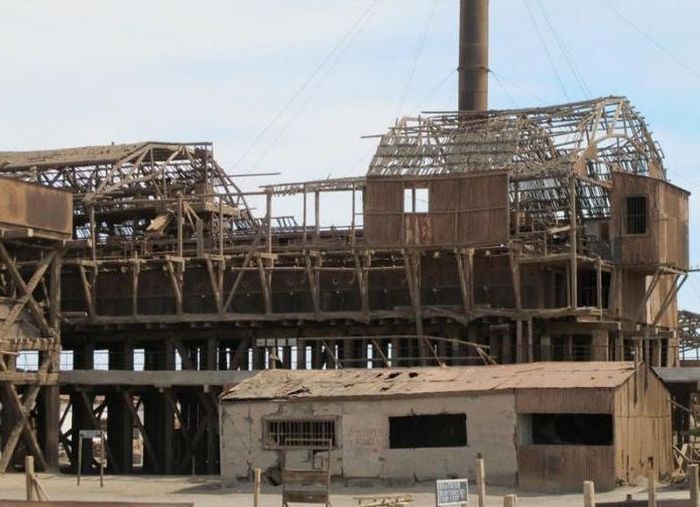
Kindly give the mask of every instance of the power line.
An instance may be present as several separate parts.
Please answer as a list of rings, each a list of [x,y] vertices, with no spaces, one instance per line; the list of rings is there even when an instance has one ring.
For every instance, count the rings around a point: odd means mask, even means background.
[[[432,98],[449,80],[457,71],[457,69],[451,69],[445,76],[441,78],[439,82],[434,86],[430,90],[422,99],[415,103],[411,110],[413,111],[420,110],[426,102]]]
[[[379,0],[374,0],[363,12],[333,47],[327,55],[323,58],[312,72],[285,104],[266,125],[249,146],[244,151],[236,161],[233,166],[235,169],[257,145],[295,101],[306,89],[317,76],[331,60],[336,53],[354,33],[357,29],[369,15],[376,5],[378,4]]]
[[[576,62],[563,41],[560,37],[558,32],[552,23],[545,9],[540,0],[536,1],[546,24],[553,35],[558,47],[584,96],[591,97],[593,96],[590,89],[577,68]]]
[[[399,102],[398,103],[396,117],[400,114],[404,104],[407,95],[414,78],[418,63],[419,63],[432,22],[437,4],[437,0],[433,0],[433,1],[418,44],[409,73],[407,81],[400,96]]]
[[[254,167],[265,159],[278,143],[288,129],[314,97],[314,92],[324,83],[326,79],[341,60],[351,45],[354,37],[359,34],[364,26],[361,27],[358,25],[357,29],[342,47],[336,58],[330,62],[328,66],[315,83],[303,102],[296,107],[285,124],[279,130],[275,136],[263,151],[258,157],[253,164]],[[370,17],[368,16],[364,21],[366,22]]]
[[[700,78],[700,72],[689,65],[676,54],[672,51],[668,49],[660,43],[648,33],[635,24],[616,9],[608,2],[601,0],[603,4],[624,22],[636,31],[649,42],[672,59],[683,68],[697,78]]]
[[[489,68],[489,72],[494,75],[496,79],[504,81],[535,100],[543,104],[547,104],[547,101],[530,90],[503,75],[504,74],[496,73],[493,68]]]
[[[546,43],[538,25],[530,7],[528,0],[523,0],[527,10],[530,18],[534,26],[539,39],[545,53],[555,75],[558,82],[567,101],[570,100],[563,82],[559,73],[556,67],[554,60],[547,47]]]
[[[506,95],[515,108],[516,108],[520,107],[518,105],[504,84],[499,78],[497,74],[493,72],[490,72],[494,77],[497,83],[499,84]]]

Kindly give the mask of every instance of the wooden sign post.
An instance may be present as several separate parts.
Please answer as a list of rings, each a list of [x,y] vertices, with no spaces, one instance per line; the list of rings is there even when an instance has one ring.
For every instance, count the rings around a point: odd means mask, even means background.
[[[468,479],[452,479],[448,480],[436,480],[436,506],[439,507],[447,506],[464,505],[469,503],[469,496]]]
[[[82,456],[83,440],[86,439],[93,440],[100,437],[100,486],[104,488],[104,477],[105,455],[105,443],[104,432],[101,430],[80,430],[79,433],[78,464],[77,477],[77,484],[79,487],[82,470]]]

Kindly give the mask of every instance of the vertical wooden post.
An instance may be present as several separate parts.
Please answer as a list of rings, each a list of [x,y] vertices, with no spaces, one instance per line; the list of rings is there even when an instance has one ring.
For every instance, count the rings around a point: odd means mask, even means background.
[[[89,212],[90,229],[91,251],[91,258],[94,262],[96,259],[96,250],[97,242],[96,233],[95,214],[94,205],[90,203]]]
[[[266,218],[267,240],[267,249],[268,253],[271,253],[272,247],[272,193],[268,190],[266,197]]]
[[[584,507],[595,507],[596,503],[595,498],[595,490],[593,481],[584,481],[583,484],[584,503]]]
[[[100,453],[100,486],[104,488],[104,476],[105,454],[105,443],[104,432],[100,430],[100,440],[101,444]]]
[[[34,501],[34,489],[33,485],[34,467],[34,457],[30,455],[25,457],[25,472],[26,494],[26,501]]]
[[[484,460],[479,452],[477,460],[477,485],[478,503],[478,507],[485,507],[485,465]]]
[[[356,221],[356,192],[355,183],[353,183],[352,188],[352,203],[351,208],[352,212],[351,223],[351,235],[350,242],[351,240],[351,245],[355,245]]]
[[[177,212],[176,216],[177,232],[177,252],[179,257],[183,257],[183,198],[181,194],[178,194],[177,201]]]
[[[78,436],[78,458],[77,479],[77,483],[78,487],[80,485],[81,473],[82,471],[83,441],[82,437]]]
[[[506,507],[516,507],[517,505],[517,495],[513,494],[509,494],[509,495],[504,496],[503,506]]]
[[[688,466],[690,497],[691,502],[690,503],[691,507],[700,507],[699,480],[698,468],[698,464],[692,464]]]
[[[577,202],[576,179],[574,176],[570,176],[570,186],[569,190],[570,206],[570,246],[571,250],[570,255],[570,287],[571,295],[570,304],[573,309],[578,308],[578,281],[577,277],[578,273],[577,258]]]
[[[316,241],[320,240],[320,193],[317,189],[314,196],[315,214],[315,231]]]
[[[219,237],[219,256],[223,257],[224,253],[224,225],[223,216],[222,199],[223,198],[219,197],[218,207]]]
[[[656,478],[655,469],[654,465],[653,458],[649,458],[649,466],[647,475],[648,481],[648,507],[657,507],[656,494]]]
[[[307,242],[307,197],[306,184],[303,184],[303,204],[302,225],[303,233],[302,240],[302,244],[305,246]]]
[[[255,479],[254,500],[254,507],[259,507],[260,505],[261,478],[261,468],[254,468],[255,475]]]

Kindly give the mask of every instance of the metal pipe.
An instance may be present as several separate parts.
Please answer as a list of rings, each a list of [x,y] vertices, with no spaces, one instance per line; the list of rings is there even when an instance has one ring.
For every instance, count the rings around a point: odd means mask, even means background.
[[[488,109],[488,0],[461,0],[460,9],[459,64],[458,69],[459,77],[458,111],[484,111]]]

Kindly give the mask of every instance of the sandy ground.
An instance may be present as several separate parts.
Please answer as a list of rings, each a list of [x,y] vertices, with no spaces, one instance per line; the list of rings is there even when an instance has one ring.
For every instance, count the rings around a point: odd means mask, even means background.
[[[222,488],[218,477],[106,476],[104,489],[99,487],[99,477],[93,476],[83,477],[81,485],[77,487],[75,476],[39,474],[40,480],[51,500],[175,502],[189,502],[198,507],[231,506],[253,506],[252,485],[241,484],[233,488]],[[355,495],[394,494],[412,494],[415,507],[434,507],[433,485],[427,483],[408,487],[394,488],[350,488],[334,484],[332,490],[332,507],[356,507]],[[536,506],[583,506],[582,495],[545,496],[528,493],[519,493],[519,507]],[[24,474],[12,474],[0,475],[0,499],[25,499],[25,483]],[[614,491],[597,495],[597,501],[624,500],[627,493],[631,493],[634,499],[646,499],[646,488],[621,488]],[[263,507],[281,507],[281,491],[279,487],[263,485],[261,503]],[[688,491],[678,487],[658,485],[659,498],[688,498]],[[503,506],[502,496],[514,492],[502,489],[487,488],[487,506]],[[473,498],[471,504],[475,505],[477,499]]]

